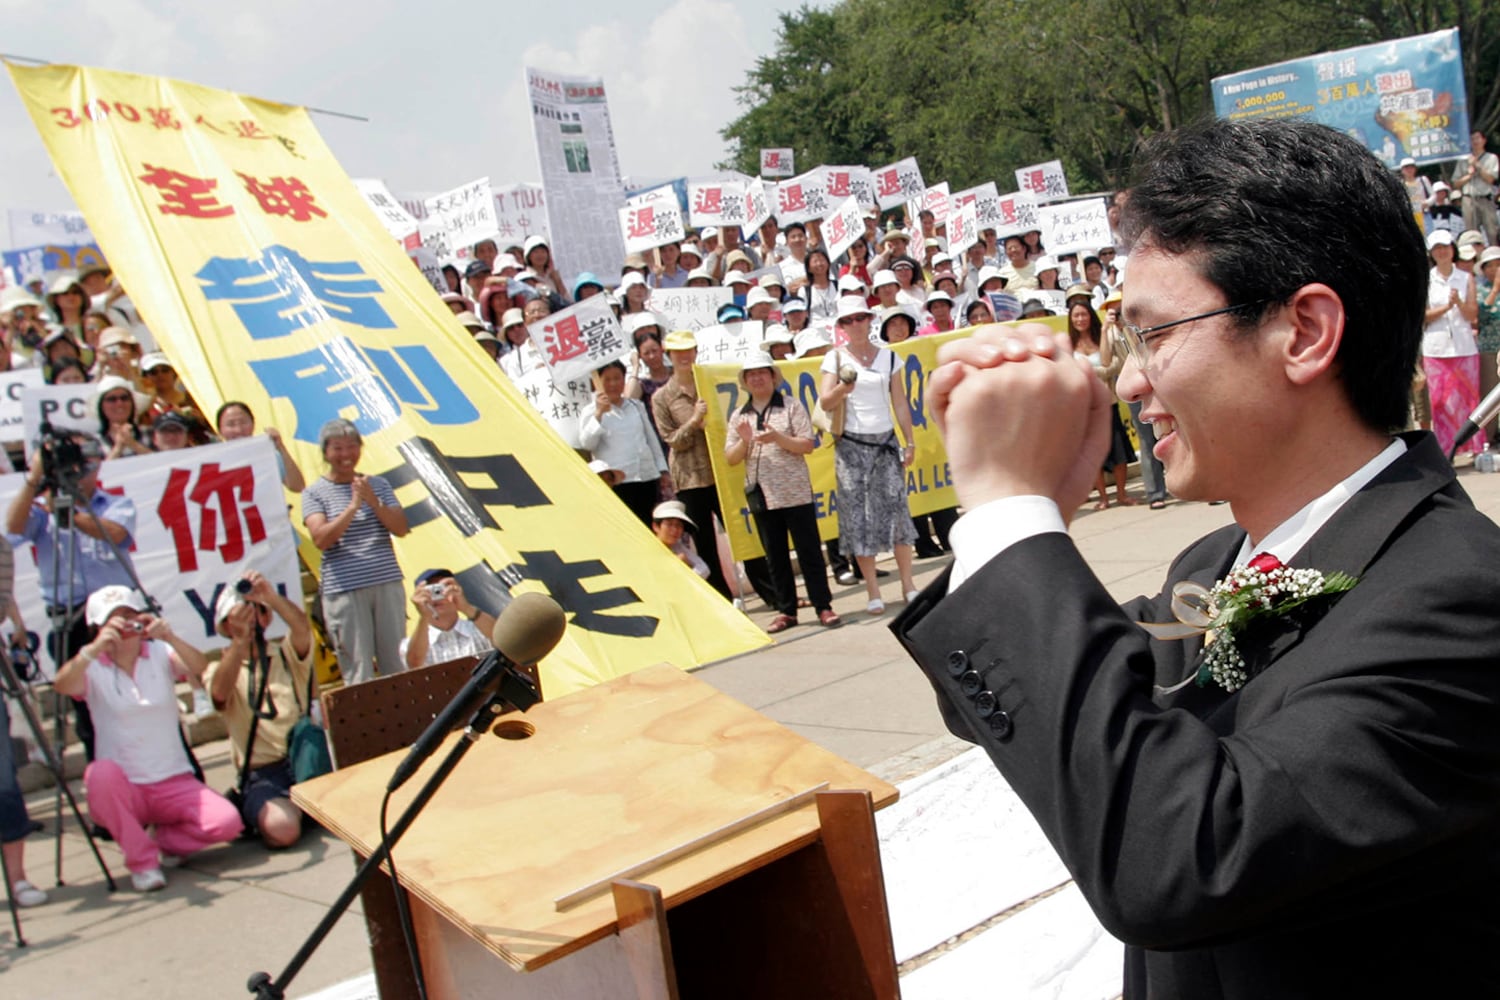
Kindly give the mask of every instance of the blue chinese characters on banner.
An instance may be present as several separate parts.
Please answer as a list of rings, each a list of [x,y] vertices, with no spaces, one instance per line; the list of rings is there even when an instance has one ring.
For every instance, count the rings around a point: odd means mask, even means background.
[[[399,345],[386,348],[363,346],[346,337],[332,337],[312,349],[281,357],[250,361],[250,367],[269,395],[290,400],[296,411],[295,439],[316,444],[320,427],[330,419],[347,416],[364,435],[394,425],[405,407],[434,425],[462,425],[478,420],[477,408],[451,379],[428,348],[421,345]],[[206,300],[229,303],[252,340],[264,341],[287,337],[314,325],[337,322],[372,330],[391,330],[397,326],[378,298],[385,290],[355,261],[314,262],[284,245],[266,247],[257,259],[213,257],[195,274]]]

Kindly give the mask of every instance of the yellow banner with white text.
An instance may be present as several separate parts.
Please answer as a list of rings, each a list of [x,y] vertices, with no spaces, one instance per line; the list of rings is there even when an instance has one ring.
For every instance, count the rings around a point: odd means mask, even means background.
[[[664,660],[687,668],[747,651],[768,642],[764,634],[701,581],[648,532],[530,407],[442,303],[345,175],[304,110],[178,81],[55,64],[9,70],[56,166],[132,301],[207,413],[229,399],[248,402],[263,426],[276,426],[310,477],[323,469],[318,429],[335,416],[352,420],[366,440],[359,471],[389,479],[413,528],[396,546],[407,580],[429,566],[450,568],[477,607],[498,613],[514,591],[545,590],[566,609],[569,627],[562,643],[541,665],[545,692],[551,698]]]
[[[957,506],[945,448],[927,395],[927,379],[937,365],[937,350],[949,341],[971,335],[973,327],[945,333],[912,338],[891,347],[900,362],[898,373],[911,411],[916,457],[906,471],[908,503],[913,516]],[[729,420],[749,399],[739,380],[739,364],[702,364],[694,367],[695,381],[700,398],[710,401],[705,426],[714,474],[731,548],[736,559],[752,558],[764,554],[744,498],[745,465],[729,466],[725,457]],[[820,536],[826,541],[838,536],[838,504],[833,442],[829,434],[817,433],[818,447],[807,457]],[[811,416],[818,405],[822,356],[778,363],[782,393],[801,402]],[[1062,333],[1066,323],[1064,316],[1036,320]]]

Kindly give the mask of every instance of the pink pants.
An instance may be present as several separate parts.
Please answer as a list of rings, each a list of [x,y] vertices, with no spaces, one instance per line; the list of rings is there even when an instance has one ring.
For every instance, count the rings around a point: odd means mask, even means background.
[[[109,831],[123,851],[127,868],[134,873],[160,867],[160,850],[183,857],[213,845],[235,839],[244,826],[236,808],[229,801],[187,773],[153,783],[132,785],[117,762],[100,758],[87,766],[84,776],[90,814]],[[154,840],[144,827],[155,825]]]

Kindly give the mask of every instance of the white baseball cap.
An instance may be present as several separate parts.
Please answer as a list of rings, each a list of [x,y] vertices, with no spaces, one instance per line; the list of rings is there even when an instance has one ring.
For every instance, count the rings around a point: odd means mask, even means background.
[[[89,596],[86,606],[86,624],[97,627],[103,624],[114,610],[124,607],[136,612],[147,611],[146,601],[138,591],[122,585],[108,585],[95,591]]]

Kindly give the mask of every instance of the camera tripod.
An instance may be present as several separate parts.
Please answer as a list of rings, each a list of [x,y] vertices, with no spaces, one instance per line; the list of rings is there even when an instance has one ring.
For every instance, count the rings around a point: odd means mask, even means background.
[[[20,707],[33,739],[43,755],[45,765],[51,772],[59,792],[59,802],[64,796],[83,833],[112,893],[118,887],[102,856],[65,778],[61,757],[47,740],[42,723],[31,700],[31,693],[17,675],[10,660],[8,650],[0,645],[0,697],[12,696]],[[4,857],[0,853],[0,873],[4,879],[10,914],[18,947],[25,947],[27,943],[23,935],[19,917],[19,908],[14,898],[13,881]],[[60,808],[57,816],[59,845],[64,821]],[[59,854],[58,884],[62,885]],[[9,732],[0,733],[0,738],[10,739]]]

